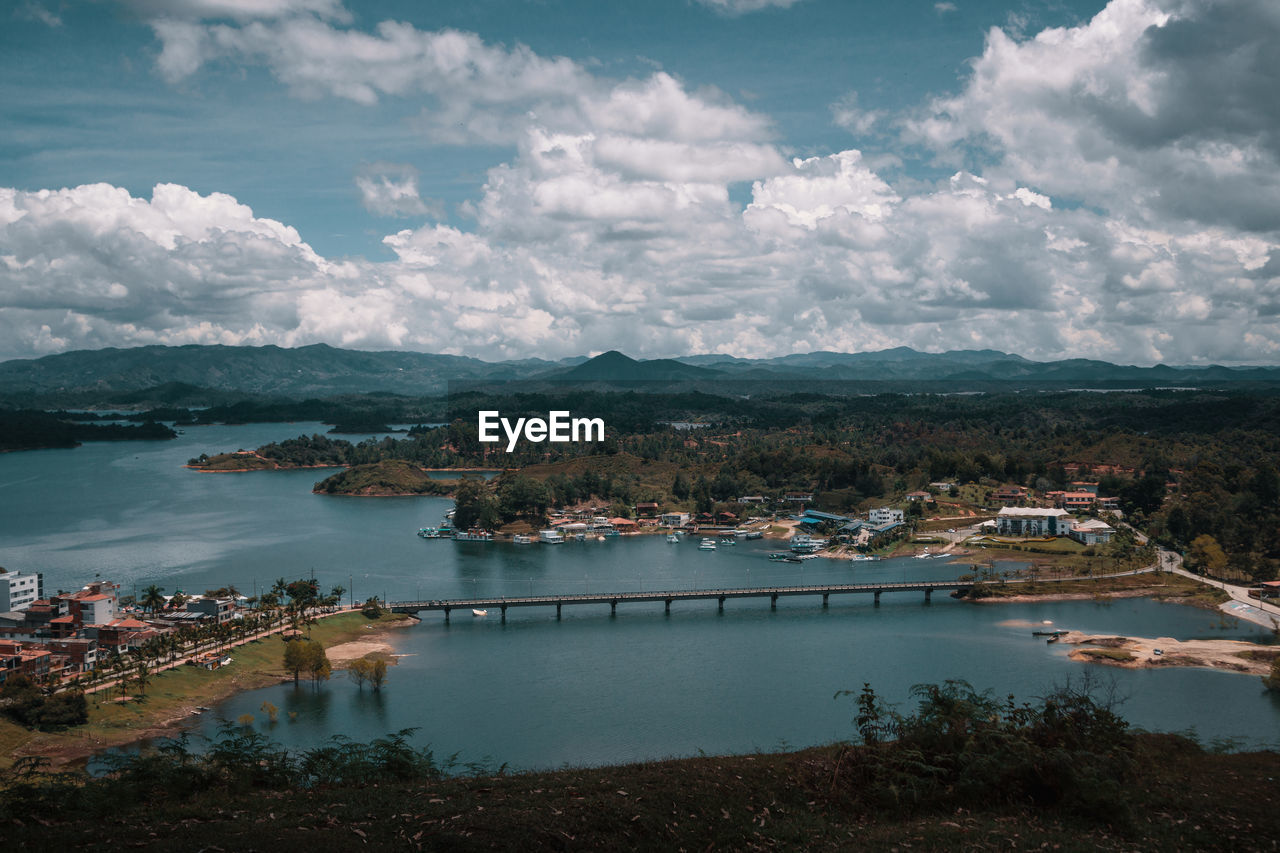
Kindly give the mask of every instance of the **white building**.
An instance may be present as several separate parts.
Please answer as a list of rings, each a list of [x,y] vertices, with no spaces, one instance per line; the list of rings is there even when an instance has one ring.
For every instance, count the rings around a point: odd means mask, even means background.
[[[1088,519],[1072,525],[1070,536],[1085,545],[1105,544],[1110,542],[1115,530],[1100,519]]]
[[[997,532],[1002,535],[1013,536],[1069,536],[1074,519],[1066,510],[1055,508],[1019,507],[1004,507],[997,513]]]
[[[888,507],[875,508],[868,513],[868,519],[871,524],[877,527],[882,527],[889,524],[900,523],[905,521],[904,511],[900,509],[895,509]]]
[[[6,572],[0,575],[0,612],[16,612],[25,610],[33,602],[43,597],[43,579],[40,573],[28,573]]]
[[[673,527],[682,527],[688,524],[690,518],[689,513],[681,512],[674,512],[672,513],[666,513],[660,516],[660,522],[662,526]]]

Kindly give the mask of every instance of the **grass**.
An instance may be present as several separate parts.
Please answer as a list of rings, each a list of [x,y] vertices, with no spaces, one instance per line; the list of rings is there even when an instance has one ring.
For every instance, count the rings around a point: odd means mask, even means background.
[[[1140,591],[1158,599],[1213,608],[1229,597],[1221,591],[1180,575],[1165,573],[1146,573],[1138,575],[1129,575],[1081,580],[1010,584],[1002,584],[997,581],[984,583],[982,587],[985,599],[1030,595],[1090,594],[1095,595]]]
[[[283,642],[276,634],[229,650],[233,664],[211,672],[200,667],[182,666],[153,675],[144,695],[125,703],[112,701],[120,695],[116,688],[89,694],[89,723],[60,732],[35,732],[0,715],[0,769],[12,765],[15,751],[57,757],[73,757],[143,738],[159,727],[186,716],[195,706],[210,705],[235,693],[276,683],[287,675],[282,665]],[[370,623],[381,627],[402,622],[407,617],[389,613],[374,621],[358,613],[344,613],[321,619],[311,627],[311,637],[327,647],[355,639],[370,632],[363,627]]]
[[[1085,648],[1077,650],[1080,654],[1095,658],[1100,658],[1118,662],[1124,662],[1133,660],[1133,655],[1130,651],[1122,649],[1104,648]]]
[[[73,809],[0,825],[0,833],[13,848],[65,849],[80,846],[164,851],[194,846],[204,849],[346,851],[353,849],[690,850],[899,850],[922,851],[1040,849],[1083,850],[1270,850],[1280,829],[1280,755],[1274,752],[1222,755],[1204,751],[1189,740],[1169,735],[1142,735],[1136,743],[1142,783],[1124,788],[1127,811],[1117,805],[1112,820],[1089,820],[1059,811],[1031,807],[999,806],[893,816],[856,809],[836,783],[845,753],[838,745],[790,753],[681,759],[624,766],[453,778],[429,782],[376,784],[284,792],[210,793],[182,803],[150,803],[125,809],[106,820],[78,819]]]

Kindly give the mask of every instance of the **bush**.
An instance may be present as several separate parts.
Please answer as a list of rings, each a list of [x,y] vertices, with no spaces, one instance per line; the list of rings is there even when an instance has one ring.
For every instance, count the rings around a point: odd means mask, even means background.
[[[911,692],[918,703],[915,712],[904,717],[883,704],[867,684],[857,696],[855,724],[864,745],[842,764],[846,791],[868,809],[908,811],[986,806],[1000,803],[1059,807],[1082,815],[1110,821],[1124,818],[1124,781],[1133,775],[1133,742],[1125,721],[1083,691],[1068,688],[1056,691],[1036,705],[1015,703],[1012,697],[1002,702],[960,680],[915,686]]]

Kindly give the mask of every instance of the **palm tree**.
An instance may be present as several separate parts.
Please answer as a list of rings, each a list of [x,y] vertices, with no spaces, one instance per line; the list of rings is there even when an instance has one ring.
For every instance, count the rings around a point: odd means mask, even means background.
[[[143,592],[141,603],[144,608],[153,614],[164,607],[166,602],[163,594],[163,589],[154,584],[146,588]]]

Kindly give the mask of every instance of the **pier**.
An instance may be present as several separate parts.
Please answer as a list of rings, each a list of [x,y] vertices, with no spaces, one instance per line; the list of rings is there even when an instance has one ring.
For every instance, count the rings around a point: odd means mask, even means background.
[[[438,611],[443,613],[447,622],[452,610],[490,609],[496,607],[504,618],[509,607],[554,607],[558,618],[566,605],[608,605],[613,615],[620,603],[661,602],[669,614],[672,603],[682,601],[716,600],[720,611],[729,599],[768,598],[775,609],[779,597],[820,596],[824,608],[832,595],[870,594],[878,606],[882,594],[888,592],[922,592],[926,604],[934,591],[964,591],[974,585],[972,581],[933,581],[758,587],[737,588],[570,594],[388,602],[388,608],[397,613],[417,613],[423,611]]]

